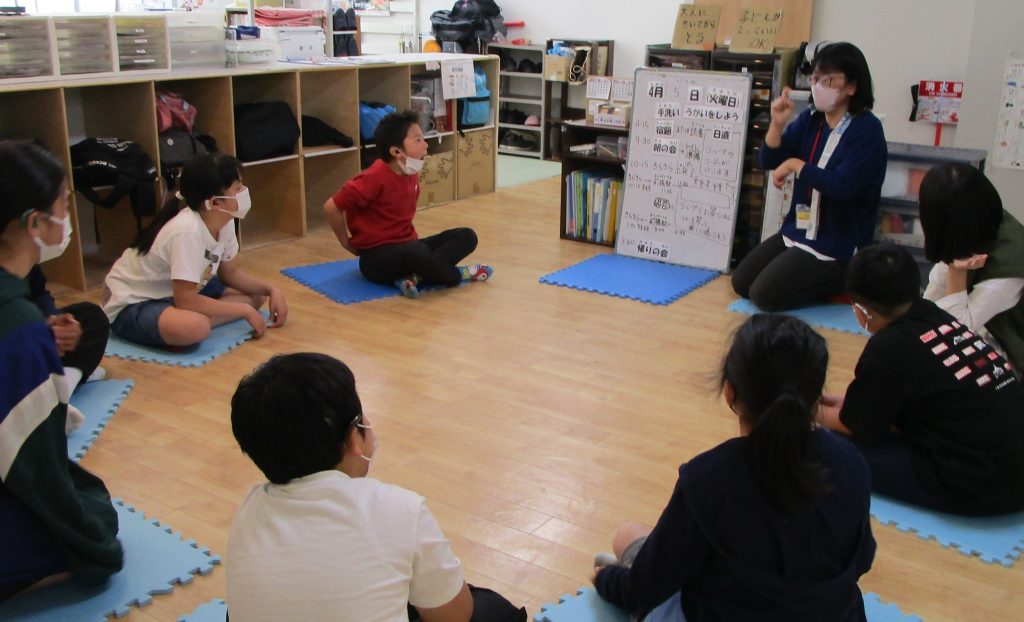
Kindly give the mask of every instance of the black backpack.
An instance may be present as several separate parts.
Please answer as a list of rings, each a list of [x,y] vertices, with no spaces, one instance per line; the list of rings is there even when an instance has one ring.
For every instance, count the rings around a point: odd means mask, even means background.
[[[283,101],[239,104],[234,107],[236,155],[243,163],[294,154],[297,141],[301,133],[294,114],[289,105]]]
[[[160,172],[164,179],[169,190],[175,190],[177,186],[177,178],[183,165],[197,155],[218,152],[215,139],[211,136],[206,135],[198,136],[181,129],[171,129],[160,133],[158,139],[160,166]]]
[[[142,217],[151,216],[156,213],[156,198],[154,185],[157,175],[157,169],[151,157],[134,141],[117,138],[88,138],[70,147],[72,174],[76,190],[81,193],[93,204],[112,208],[127,195],[130,200],[133,213],[140,222]],[[113,185],[113,190],[103,199],[94,188]]]

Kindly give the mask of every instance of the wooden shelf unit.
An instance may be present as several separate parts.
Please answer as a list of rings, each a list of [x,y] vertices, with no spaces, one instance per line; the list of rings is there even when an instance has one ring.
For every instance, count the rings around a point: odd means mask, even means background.
[[[573,146],[584,144],[595,143],[599,135],[629,136],[629,129],[588,124],[581,120],[570,120],[561,123],[561,176],[559,237],[564,239],[606,246],[614,247],[615,241],[600,242],[571,235],[566,232],[567,177],[575,171],[583,169],[592,169],[607,170],[608,176],[622,178],[624,173],[625,158],[611,158],[570,151]]]
[[[542,124],[548,128],[549,142],[559,141],[559,144],[548,145],[550,157],[555,160],[562,152],[560,142],[564,135],[559,129],[564,121],[585,119],[586,115],[585,107],[570,105],[570,98],[582,100],[585,106],[585,81],[578,84],[571,84],[567,82],[545,81],[545,94],[549,103],[549,114],[547,119],[542,120]],[[591,47],[591,53],[586,70],[587,76],[614,76],[614,40],[578,39],[553,37],[546,42],[545,49],[553,48],[553,42],[557,41],[568,47]],[[598,56],[602,48],[607,49],[604,68],[598,67]]]
[[[282,100],[288,103],[299,122],[303,114],[317,117],[354,139],[354,147],[326,146],[304,148],[298,143],[293,155],[247,163],[243,176],[252,193],[254,209],[239,226],[239,240],[244,249],[289,240],[328,230],[321,206],[339,188],[363,169],[361,160],[376,158],[376,149],[366,149],[359,140],[359,99],[388,102],[401,111],[410,108],[411,75],[426,72],[427,64],[455,56],[412,54],[382,57],[380,64],[353,66],[306,66],[278,63],[232,69],[198,69],[152,73],[140,72],[87,79],[0,83],[0,133],[7,137],[39,140],[70,170],[70,146],[87,137],[117,137],[135,140],[159,166],[155,90],[160,89],[181,93],[198,111],[195,132],[213,136],[222,152],[235,154],[234,106],[241,103]],[[138,223],[126,198],[112,209],[90,205],[79,193],[74,195],[70,205],[74,232],[70,246],[60,258],[42,264],[48,279],[56,285],[80,290],[100,285],[105,273],[137,234]],[[447,155],[443,168],[451,179],[451,192],[438,194],[448,200],[494,191],[497,133],[495,124],[460,132],[455,118],[455,131],[444,132],[439,143],[431,137],[430,157]],[[497,84],[499,58],[472,55],[474,63],[484,67],[490,84]],[[492,89],[492,114],[497,108],[497,89]],[[156,181],[158,202],[162,201],[162,182]]]
[[[499,109],[497,118],[499,130],[498,151],[503,154],[544,159],[549,157],[548,125],[545,121],[550,118],[551,85],[543,80],[543,65],[545,45],[515,45],[504,43],[489,43],[487,52],[497,55],[500,60],[497,84]],[[509,130],[531,136],[537,140],[537,150],[519,150],[503,147],[502,141]],[[534,114],[541,121],[536,127],[500,119],[513,111],[524,114],[524,119]],[[519,71],[523,61],[529,61],[536,66],[536,73]]]

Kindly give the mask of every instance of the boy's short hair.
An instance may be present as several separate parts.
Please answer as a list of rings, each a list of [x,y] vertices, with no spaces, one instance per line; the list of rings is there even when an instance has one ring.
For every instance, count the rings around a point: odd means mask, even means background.
[[[996,238],[1003,218],[1003,205],[998,192],[990,180],[975,167],[961,163],[948,163],[933,168],[925,175],[920,186],[919,205],[921,223],[925,236],[925,254],[930,261],[948,263],[988,250]]]
[[[352,371],[343,363],[332,357],[317,353],[294,353],[274,356],[241,380],[231,401],[231,419],[232,431],[241,448],[272,483],[283,484],[293,479],[336,468],[342,460],[344,445],[362,410]]]
[[[400,150],[404,149],[404,141],[408,134],[410,126],[419,124],[419,118],[417,114],[411,111],[389,113],[380,121],[374,133],[374,141],[377,146],[380,158],[385,162],[389,162],[394,158],[390,152],[390,147],[396,147]]]
[[[849,263],[846,274],[845,290],[855,302],[862,303],[891,318],[898,308],[920,298],[921,276],[918,264],[908,250],[894,244],[887,243],[872,246],[859,250]]]

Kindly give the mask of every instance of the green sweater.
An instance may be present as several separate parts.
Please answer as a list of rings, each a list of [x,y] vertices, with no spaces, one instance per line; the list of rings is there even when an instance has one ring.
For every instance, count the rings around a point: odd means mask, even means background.
[[[0,391],[0,532],[0,585],[25,584],[62,571],[70,571],[76,580],[89,585],[101,583],[122,568],[123,552],[117,537],[119,523],[108,492],[101,480],[68,459],[65,426],[69,392],[54,339],[39,310],[27,298],[28,290],[25,281],[0,269],[0,377],[4,378]]]
[[[979,270],[970,272],[968,278],[968,293],[972,290],[975,284],[988,279],[1009,278],[1024,278],[1024,226],[1004,209],[1002,222],[998,231],[996,240],[988,251],[989,256],[985,266]],[[1024,296],[1015,306],[995,316],[985,325],[989,332],[999,341],[1019,375],[1024,371]]]

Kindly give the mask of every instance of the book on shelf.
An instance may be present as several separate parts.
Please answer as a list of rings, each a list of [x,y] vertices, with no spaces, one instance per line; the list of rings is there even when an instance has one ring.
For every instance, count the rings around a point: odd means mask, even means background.
[[[618,214],[621,210],[622,190],[622,179],[604,172],[585,169],[575,171],[566,176],[565,235],[574,238],[603,243],[613,243],[615,238]]]

